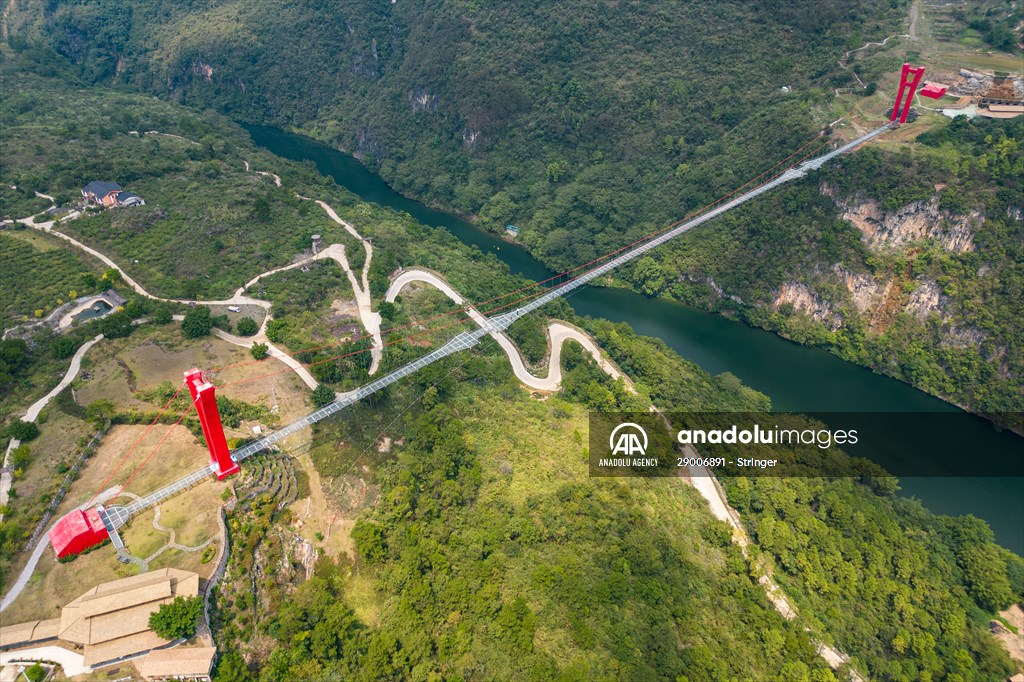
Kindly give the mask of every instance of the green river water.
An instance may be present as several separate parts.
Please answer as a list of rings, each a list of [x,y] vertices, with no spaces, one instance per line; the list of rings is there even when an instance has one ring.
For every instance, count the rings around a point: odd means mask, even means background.
[[[958,408],[896,380],[842,360],[824,350],[800,346],[774,334],[675,302],[650,298],[626,290],[584,287],[567,298],[577,313],[630,324],[639,333],[663,339],[674,350],[713,374],[728,371],[771,398],[773,409],[816,412],[961,412]],[[511,244],[457,216],[431,208],[398,193],[356,159],[315,140],[269,127],[246,126],[255,143],[284,158],[312,161],[320,171],[366,201],[408,213],[421,223],[449,230],[463,242],[497,256],[514,272],[539,282],[554,274],[522,248]],[[930,477],[901,477],[902,494],[915,497],[934,513],[957,515],[971,513],[989,522],[1000,543],[1018,553],[1024,553],[1024,479],[1012,477]],[[984,453],[1007,458],[1024,458],[1024,446],[1019,438],[995,431],[985,420],[971,418],[957,424],[965,441],[971,444],[966,458]]]

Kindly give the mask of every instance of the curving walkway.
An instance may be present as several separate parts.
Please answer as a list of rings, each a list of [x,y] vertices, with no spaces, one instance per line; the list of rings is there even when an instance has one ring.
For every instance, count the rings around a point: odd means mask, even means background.
[[[150,293],[105,254],[66,234],[53,229],[56,221],[36,223],[33,217],[19,219],[20,223],[58,237],[97,258],[120,274],[124,282],[138,294],[152,300],[189,305],[256,305],[265,311],[263,322],[255,336],[243,338],[215,328],[213,335],[237,346],[251,348],[254,343],[262,343],[268,346],[268,354],[289,366],[311,390],[320,385],[306,367],[271,342],[266,335],[267,324],[272,319],[269,302],[246,295],[245,291],[259,282],[262,278],[303,266],[319,260],[334,259],[345,273],[352,288],[362,325],[372,337],[370,376],[378,371],[383,353],[380,313],[373,310],[369,279],[369,272],[373,256],[372,242],[361,235],[353,225],[345,220],[326,202],[296,194],[298,198],[315,202],[338,224],[363,245],[365,257],[358,277],[349,263],[344,244],[333,243],[314,255],[267,271],[248,281],[228,299],[209,301],[158,297]],[[536,377],[529,372],[518,349],[505,332],[496,332],[491,335],[507,355],[517,378],[530,389],[549,392],[558,390],[562,380],[561,359],[562,347],[567,340],[577,341],[613,379],[623,378],[629,391],[634,391],[632,383],[622,372],[603,356],[591,338],[581,331],[562,322],[552,322],[547,330],[550,355],[548,376]],[[464,305],[464,298],[437,274],[421,269],[411,269],[401,274],[390,285],[385,300],[392,302],[405,285],[415,282],[432,284],[459,305]],[[483,326],[485,319],[473,306],[465,311],[476,324]],[[263,171],[251,171],[272,178],[277,186],[281,185],[280,176]],[[67,221],[79,216],[74,212],[60,220]],[[250,164],[246,160],[245,169],[250,172]],[[174,315],[176,321],[184,318],[180,315]]]
[[[380,330],[381,320],[380,314],[372,310],[372,302],[369,283],[369,271],[373,255],[373,249],[371,241],[363,236],[349,223],[338,216],[332,207],[322,200],[314,200],[327,214],[335,222],[340,225],[363,245],[365,256],[360,279],[357,279],[346,258],[344,246],[340,244],[332,244],[316,255],[313,259],[332,258],[339,263],[348,278],[354,294],[362,324],[372,337],[374,342],[371,351],[371,365],[368,371],[369,376],[375,374],[379,368],[382,355],[383,343]],[[297,195],[300,199],[311,200],[307,197]]]
[[[555,321],[549,324],[547,331],[550,353],[548,375],[544,377],[536,377],[528,371],[523,358],[515,344],[505,332],[491,332],[490,336],[497,342],[507,355],[515,375],[519,381],[533,390],[553,392],[559,390],[562,378],[561,361],[562,347],[567,340],[576,341],[589,353],[602,369],[614,379],[622,378],[629,392],[635,392],[632,382],[616,366],[603,356],[591,337],[580,330],[563,322]],[[446,295],[457,305],[464,305],[466,300],[440,276],[427,270],[415,268],[404,271],[393,280],[385,296],[385,301],[393,303],[403,288],[413,283],[423,283],[431,285]],[[487,319],[473,306],[468,306],[464,312],[479,326],[484,327]]]
[[[83,655],[56,645],[51,645],[4,652],[0,653],[0,667],[18,662],[26,662],[30,664],[37,662],[50,662],[58,664],[63,668],[64,673],[68,678],[93,672],[93,668],[85,664]]]
[[[82,344],[72,357],[69,368],[59,383],[48,393],[30,406],[25,414],[21,417],[21,421],[28,422],[34,422],[48,403],[69,385],[77,376],[81,368],[81,361],[87,351],[104,337],[101,334]],[[9,443],[3,459],[3,471],[0,475],[0,506],[6,505],[9,500],[9,492],[13,482],[13,473],[8,471],[10,453],[16,448],[20,446],[20,441],[12,439]],[[0,512],[0,522],[4,515]]]
[[[49,545],[49,531],[52,527],[46,533],[42,534],[34,549],[27,563],[10,589],[0,600],[0,613],[13,603],[25,588],[45,550]],[[119,486],[113,486],[97,495],[94,501],[101,504],[119,495]],[[91,506],[91,502],[87,502],[75,508],[83,510]],[[59,518],[53,525],[59,522]]]
[[[195,546],[188,546],[177,543],[176,538],[176,531],[172,528],[166,527],[159,523],[161,508],[158,506],[154,508],[154,517],[152,523],[153,527],[157,530],[168,534],[168,542],[146,558],[137,560],[137,565],[140,565],[141,572],[148,572],[149,563],[153,561],[168,549],[176,549],[183,552],[192,553],[203,550],[213,542],[216,538],[212,537],[200,544]]]

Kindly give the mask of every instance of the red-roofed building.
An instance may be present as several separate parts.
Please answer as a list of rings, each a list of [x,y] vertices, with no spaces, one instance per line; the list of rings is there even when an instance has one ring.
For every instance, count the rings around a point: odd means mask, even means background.
[[[918,93],[923,96],[934,99],[939,99],[947,92],[947,87],[943,85],[935,83],[927,83]]]
[[[76,510],[63,517],[49,532],[50,541],[58,558],[62,558],[76,554],[86,550],[107,540],[109,536],[97,510],[93,509],[84,510]]]

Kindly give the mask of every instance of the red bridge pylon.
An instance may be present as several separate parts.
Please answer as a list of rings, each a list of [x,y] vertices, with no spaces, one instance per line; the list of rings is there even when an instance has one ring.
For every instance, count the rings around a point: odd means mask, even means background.
[[[215,474],[219,480],[238,472],[241,467],[231,459],[230,454],[216,402],[214,385],[204,379],[201,370],[194,368],[184,373],[185,380],[195,404],[204,436],[209,450]]]
[[[905,123],[908,117],[914,95],[925,71],[924,67],[913,67],[908,63],[903,63],[902,68],[900,85],[895,103],[889,120],[895,122],[898,118],[900,124]]]

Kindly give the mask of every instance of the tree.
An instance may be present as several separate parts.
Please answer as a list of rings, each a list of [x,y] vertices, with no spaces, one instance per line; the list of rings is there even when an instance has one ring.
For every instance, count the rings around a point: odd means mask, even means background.
[[[165,639],[172,640],[191,637],[195,632],[202,609],[202,603],[199,597],[186,598],[177,596],[172,602],[164,604],[157,611],[150,615],[149,626],[157,635]]]
[[[167,324],[171,322],[173,318],[173,314],[169,306],[164,305],[156,306],[149,320],[155,324]]]
[[[101,284],[108,287],[112,286],[122,281],[120,272],[115,268],[110,268],[104,272],[101,278]]]
[[[261,223],[268,223],[271,219],[272,216],[270,203],[263,197],[259,197],[253,202],[252,215],[255,220]]]
[[[33,422],[29,422],[17,420],[8,426],[7,431],[9,436],[14,439],[24,442],[29,441],[35,438],[39,435],[39,430],[37,425]]]
[[[187,338],[197,338],[208,335],[213,325],[209,308],[198,305],[189,310],[184,317],[181,327],[183,335]]]
[[[1006,564],[997,546],[991,543],[971,545],[961,550],[959,560],[969,592],[979,606],[989,612],[994,612],[1007,606],[1013,601],[1013,594],[1006,573]]]
[[[376,563],[384,560],[388,554],[383,530],[380,525],[371,521],[358,520],[353,528],[351,536],[360,555],[367,561],[371,563]]]
[[[269,351],[269,347],[267,344],[256,342],[250,349],[250,353],[255,360],[261,360],[267,357]]]
[[[74,343],[69,337],[62,336],[55,339],[51,346],[51,349],[55,358],[62,359],[69,357],[74,354],[76,348]]]
[[[243,317],[237,322],[236,329],[238,335],[247,337],[256,334],[259,328],[256,322],[251,317]]]
[[[654,259],[647,255],[639,260],[634,268],[634,282],[645,295],[652,296],[658,294],[665,284],[665,277],[662,269]]]
[[[229,650],[219,657],[214,677],[219,682],[249,682],[252,678],[240,653],[236,650]]]
[[[108,315],[99,322],[99,328],[106,338],[110,339],[127,337],[133,331],[132,319],[128,314],[122,311]]]
[[[86,414],[88,420],[98,426],[100,426],[108,420],[111,419],[116,412],[116,406],[110,399],[101,399],[91,402],[86,408]]]
[[[325,384],[319,384],[312,394],[312,402],[318,407],[324,406],[334,401],[336,397],[334,392],[330,387]]]
[[[24,675],[32,682],[43,682],[47,676],[47,671],[38,661],[24,671]]]

